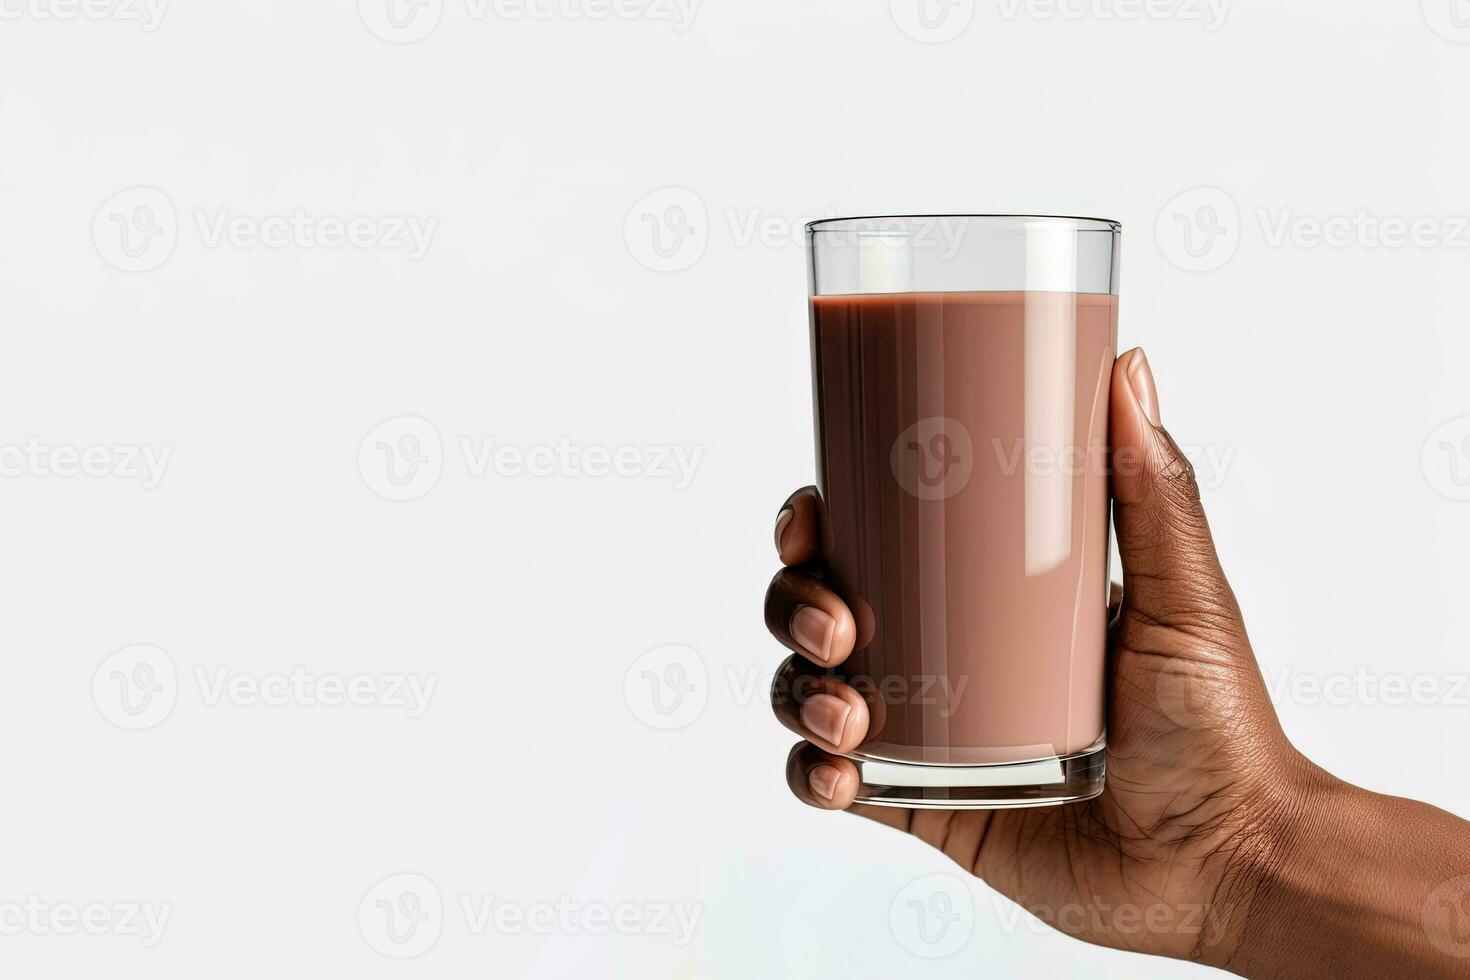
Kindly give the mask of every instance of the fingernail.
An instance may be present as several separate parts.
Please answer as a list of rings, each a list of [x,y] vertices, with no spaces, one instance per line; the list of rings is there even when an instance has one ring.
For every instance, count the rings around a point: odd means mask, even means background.
[[[790,507],[785,507],[778,515],[777,521],[775,527],[775,546],[779,557],[782,553],[782,541],[783,533],[794,515],[794,510]]]
[[[1142,348],[1137,348],[1127,370],[1127,377],[1132,391],[1140,406],[1153,425],[1157,426],[1161,424],[1156,387],[1146,356]]]
[[[827,800],[833,800],[840,775],[839,770],[833,766],[824,764],[817,766],[811,770],[808,776],[808,783],[813,792],[820,797]]]
[[[813,659],[825,664],[830,657],[830,646],[835,625],[835,620],[824,612],[814,606],[802,605],[795,611],[790,623],[790,632],[793,638]]]
[[[819,693],[808,698],[803,705],[800,714],[801,722],[806,729],[821,738],[834,745],[840,743],[851,707],[845,700],[829,694]]]

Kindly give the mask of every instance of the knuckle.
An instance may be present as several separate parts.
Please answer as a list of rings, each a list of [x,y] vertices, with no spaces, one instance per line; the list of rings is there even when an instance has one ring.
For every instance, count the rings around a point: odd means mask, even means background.
[[[775,574],[766,591],[763,610],[766,626],[771,633],[779,638],[785,636],[787,631],[786,616],[790,605],[791,583],[791,573],[785,568]]]
[[[1156,478],[1160,492],[1169,498],[1174,503],[1192,508],[1198,505],[1200,500],[1200,493],[1194,465],[1187,457],[1175,447],[1171,446],[1169,453],[1157,472]]]
[[[793,654],[784,660],[773,675],[770,692],[770,699],[774,710],[795,712],[813,694],[826,689],[828,682],[822,675],[813,673],[804,668],[803,658]]]

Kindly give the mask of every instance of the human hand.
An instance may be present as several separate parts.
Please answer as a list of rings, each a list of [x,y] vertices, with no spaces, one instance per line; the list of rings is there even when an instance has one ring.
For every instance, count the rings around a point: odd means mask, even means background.
[[[1159,402],[1149,365],[1140,349],[1118,358],[1110,383],[1113,514],[1124,574],[1120,605],[1111,623],[1107,778],[1103,795],[1084,803],[1028,809],[980,810],[904,809],[853,803],[860,776],[847,754],[866,741],[875,707],[832,672],[852,653],[857,632],[851,610],[822,580],[819,554],[820,508],[814,487],[796,492],[781,508],[775,536],[783,567],[769,586],[764,610],[768,627],[794,653],[777,672],[772,704],[781,722],[803,737],[786,762],[788,783],[798,799],[822,809],[849,810],[927,841],[1002,893],[1073,936],[1102,945],[1187,959],[1260,974],[1276,972],[1291,955],[1287,911],[1311,890],[1319,868],[1330,878],[1335,834],[1321,831],[1318,810],[1336,811],[1329,819],[1355,825],[1372,822],[1374,796],[1334,779],[1295,750],[1282,731],[1254,657],[1239,607],[1218,560],[1191,465],[1160,422]],[[1343,959],[1341,969],[1355,974],[1369,959],[1341,953],[1314,958],[1314,968]],[[1433,953],[1415,932],[1417,949]],[[1416,907],[1408,929],[1419,926]]]

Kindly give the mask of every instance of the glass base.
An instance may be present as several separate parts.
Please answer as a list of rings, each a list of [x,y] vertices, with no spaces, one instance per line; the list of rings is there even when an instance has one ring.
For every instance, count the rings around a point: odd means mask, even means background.
[[[850,756],[857,766],[861,783],[855,801],[883,806],[941,809],[981,809],[1049,806],[1092,799],[1103,792],[1106,766],[1106,747],[1102,743],[1071,756],[1020,763],[973,766],[913,764]]]

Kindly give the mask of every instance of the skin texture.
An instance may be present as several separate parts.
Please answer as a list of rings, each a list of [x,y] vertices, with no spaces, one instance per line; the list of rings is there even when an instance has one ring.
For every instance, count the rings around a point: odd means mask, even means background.
[[[795,492],[778,512],[777,548],[783,565],[768,589],[765,613],[770,632],[795,653],[778,670],[772,701],[779,720],[804,738],[787,757],[791,792],[810,806],[849,811],[923,839],[1005,895],[1071,936],[1101,945],[1203,962],[1252,976],[1357,976],[1470,974],[1470,938],[1459,956],[1456,875],[1470,874],[1470,835],[1464,822],[1429,806],[1370,794],[1335,779],[1307,760],[1286,740],[1254,657],[1238,605],[1216,556],[1192,468],[1160,422],[1159,399],[1147,359],[1136,349],[1115,362],[1110,398],[1114,520],[1125,577],[1109,634],[1109,735],[1106,791],[1087,803],[1017,810],[914,810],[854,805],[857,769],[839,754],[859,747],[881,707],[824,670],[839,666],[854,649],[858,631],[851,611],[822,581],[818,550],[820,516],[814,487]],[[1463,888],[1464,923],[1470,936],[1470,883]],[[1441,919],[1434,900],[1450,888]]]

